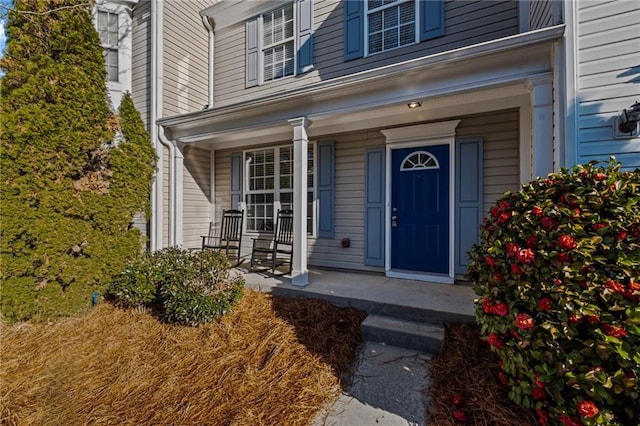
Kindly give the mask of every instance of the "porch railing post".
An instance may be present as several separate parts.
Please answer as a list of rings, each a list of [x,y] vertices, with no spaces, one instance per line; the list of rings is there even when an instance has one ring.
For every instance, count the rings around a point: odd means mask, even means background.
[[[293,128],[293,161],[294,165],[293,176],[294,185],[293,186],[293,209],[294,213],[293,232],[294,237],[293,244],[293,258],[291,276],[293,285],[306,286],[309,282],[307,264],[307,198],[308,140],[307,129],[311,122],[305,117],[294,118],[288,121]]]

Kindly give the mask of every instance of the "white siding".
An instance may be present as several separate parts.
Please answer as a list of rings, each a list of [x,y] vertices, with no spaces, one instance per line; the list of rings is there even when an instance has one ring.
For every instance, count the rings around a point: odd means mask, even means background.
[[[600,1],[578,2],[576,27],[577,45],[576,96],[578,121],[577,162],[584,163],[594,160],[607,161],[612,154],[628,168],[640,167],[640,138],[613,139],[613,120],[622,108],[627,108],[640,98],[640,41],[640,1],[619,1]]]
[[[183,227],[183,246],[189,248],[200,248],[202,241],[200,236],[207,234],[209,228],[210,218],[210,151],[191,147],[186,147],[184,151],[183,186]]]
[[[346,62],[343,56],[343,2],[336,0],[314,0],[314,70],[301,76],[291,77],[266,83],[256,87],[245,89],[245,27],[243,22],[216,32],[215,59],[215,99],[217,107],[254,99],[337,77],[402,61],[445,51],[515,34],[518,32],[518,7],[516,1],[480,1],[450,0],[445,2],[445,20],[446,32],[445,36],[417,44]]]

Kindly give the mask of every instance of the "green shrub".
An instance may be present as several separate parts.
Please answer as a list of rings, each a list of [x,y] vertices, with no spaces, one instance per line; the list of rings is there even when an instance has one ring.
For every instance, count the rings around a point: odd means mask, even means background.
[[[152,254],[144,259],[132,264],[116,277],[109,290],[109,295],[116,305],[126,307],[146,306],[156,302],[162,319],[168,322],[186,325],[196,325],[207,322],[216,316],[226,313],[241,298],[244,287],[244,280],[240,277],[231,278],[229,272],[230,264],[227,258],[220,252],[208,250],[194,253],[180,248],[166,248]]]
[[[476,302],[476,315],[485,338],[503,361],[499,379],[510,388],[509,397],[518,403],[535,410],[542,424],[589,425],[627,425],[640,423],[639,380],[640,374],[640,171],[622,172],[613,159],[607,168],[597,167],[594,162],[526,184],[518,194],[508,193],[491,208],[490,217],[483,222],[481,244],[472,248],[469,275],[480,298]]]

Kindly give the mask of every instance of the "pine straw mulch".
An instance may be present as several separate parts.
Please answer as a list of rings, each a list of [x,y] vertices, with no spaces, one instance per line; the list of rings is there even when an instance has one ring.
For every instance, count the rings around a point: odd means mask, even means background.
[[[467,414],[467,425],[498,426],[507,425],[533,426],[537,424],[535,417],[527,410],[511,402],[503,385],[498,381],[499,362],[497,356],[490,351],[487,344],[480,340],[479,328],[474,325],[460,324],[446,328],[443,350],[433,357],[430,366],[430,383],[429,396],[431,403],[429,410],[429,424],[441,426],[464,424],[455,420],[453,416],[454,411],[461,410]],[[462,396],[462,403],[458,406],[454,406],[454,395]]]
[[[141,425],[309,425],[318,411],[341,392],[341,383],[355,360],[357,347],[361,343],[360,326],[365,314],[351,309],[337,309],[325,301],[282,299],[247,290],[243,298],[234,311],[207,325],[193,328],[166,325],[147,313],[119,310],[108,304],[101,304],[87,315],[70,318],[49,324],[0,324],[2,335],[0,354],[0,424],[17,425]]]

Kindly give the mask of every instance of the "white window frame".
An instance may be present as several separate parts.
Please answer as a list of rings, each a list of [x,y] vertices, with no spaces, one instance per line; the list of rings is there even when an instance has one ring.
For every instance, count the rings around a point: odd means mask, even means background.
[[[101,29],[99,25],[100,19],[100,14],[106,14],[107,19],[106,32],[110,35],[109,26],[109,21],[111,16],[115,16],[117,22],[116,35],[116,44],[104,43],[102,39],[100,39],[106,66],[108,75],[107,76],[107,81],[113,83],[119,83],[120,81],[121,62],[120,55],[120,38],[121,40],[120,28],[121,24],[120,19],[120,13],[112,10],[108,10],[104,8],[98,8],[96,12],[96,29],[100,35]],[[108,59],[108,56],[104,54],[105,51],[114,52],[117,59],[116,80],[110,79]]]
[[[378,52],[370,53],[369,50],[369,15],[378,11],[389,8],[398,6],[403,3],[406,3],[413,0],[396,0],[396,2],[392,4],[388,4],[374,9],[369,10],[369,0],[364,0],[365,5],[364,18],[364,57],[380,54],[401,48],[413,45],[418,43],[420,38],[419,29],[420,28],[419,11],[418,6],[419,0],[414,0],[414,42],[388,49],[384,49]]]
[[[273,205],[273,218],[275,226],[276,214],[281,208],[280,193],[289,193],[293,194],[293,188],[289,189],[280,189],[280,149],[285,148],[289,148],[293,149],[293,144],[285,144],[276,146],[259,147],[243,150],[243,187],[243,204],[248,215],[248,209],[247,196],[251,194],[268,194],[273,193],[274,198]],[[274,150],[274,190],[250,190],[249,173],[249,162],[246,154],[262,150]],[[306,235],[314,238],[317,234],[317,179],[318,174],[317,153],[317,143],[314,141],[309,141],[309,146],[313,151],[313,186],[307,188],[307,193],[312,193],[311,209],[306,213],[311,215],[311,228]],[[244,220],[243,232],[249,235],[256,235],[267,232],[248,229],[248,220]],[[309,199],[306,203],[309,204]]]
[[[258,32],[259,68],[259,85],[266,83],[278,81],[297,76],[298,54],[298,8],[297,1],[292,1],[291,3],[277,7],[261,14],[260,15],[258,21]],[[264,46],[264,16],[278,10],[281,10],[291,4],[293,16],[293,40],[287,39],[276,44],[272,44],[268,46]],[[264,55],[265,49],[270,48],[287,43],[289,41],[293,41],[293,74],[267,80],[264,79]]]

